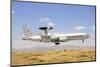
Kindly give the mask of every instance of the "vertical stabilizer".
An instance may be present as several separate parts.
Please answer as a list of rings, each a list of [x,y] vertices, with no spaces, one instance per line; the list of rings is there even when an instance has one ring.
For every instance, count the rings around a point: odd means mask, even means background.
[[[32,36],[32,32],[30,30],[27,26],[28,25],[24,25],[23,28],[23,33],[25,38],[30,37]]]

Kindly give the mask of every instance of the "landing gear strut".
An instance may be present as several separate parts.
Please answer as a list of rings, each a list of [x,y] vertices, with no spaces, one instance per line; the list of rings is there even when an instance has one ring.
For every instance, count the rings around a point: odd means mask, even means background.
[[[84,39],[82,41],[84,44]]]
[[[57,37],[57,39],[55,41],[55,45],[60,45],[59,41],[59,37]]]

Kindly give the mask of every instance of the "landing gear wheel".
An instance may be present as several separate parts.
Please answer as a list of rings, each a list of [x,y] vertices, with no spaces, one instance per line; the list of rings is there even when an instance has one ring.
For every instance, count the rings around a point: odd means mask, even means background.
[[[60,38],[58,36],[57,39],[55,41],[55,45],[59,45],[60,43],[59,42]]]
[[[55,45],[59,45],[61,44],[57,42],[56,44],[55,42]]]
[[[84,39],[82,41],[84,44]]]

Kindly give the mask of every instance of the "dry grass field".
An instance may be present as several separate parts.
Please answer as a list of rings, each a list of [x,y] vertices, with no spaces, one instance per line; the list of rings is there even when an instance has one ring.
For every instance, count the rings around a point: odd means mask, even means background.
[[[95,61],[96,60],[95,57],[95,50],[62,50],[56,51],[57,50],[53,51],[41,52],[12,52],[12,65],[20,65],[35,64],[41,64],[56,63],[60,63],[67,62],[65,63],[69,62],[73,62],[88,61]]]

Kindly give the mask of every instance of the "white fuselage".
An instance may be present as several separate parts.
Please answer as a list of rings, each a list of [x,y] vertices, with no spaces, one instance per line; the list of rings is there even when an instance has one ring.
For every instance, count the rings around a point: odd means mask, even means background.
[[[58,38],[59,40],[59,42],[64,42],[72,40],[84,40],[89,38],[89,35],[85,33],[73,33],[71,34],[55,34],[41,35],[37,35],[30,37],[24,38],[25,40],[29,40],[43,42],[55,42]]]

